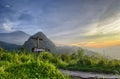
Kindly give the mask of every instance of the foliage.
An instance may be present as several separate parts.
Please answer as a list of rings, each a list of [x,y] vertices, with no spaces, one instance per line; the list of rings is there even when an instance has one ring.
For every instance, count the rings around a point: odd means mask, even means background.
[[[15,79],[19,78],[26,79],[32,78],[42,79],[69,79],[69,76],[64,75],[57,69],[60,68],[71,70],[75,70],[95,72],[103,73],[107,73],[120,74],[120,60],[110,60],[106,58],[102,57],[87,56],[85,55],[84,54],[83,50],[79,49],[77,53],[71,54],[52,54],[47,52],[43,52],[39,54],[31,53],[32,52],[22,51],[18,52],[14,51],[10,52],[11,51],[7,51],[1,48],[0,51],[0,79]]]
[[[87,56],[83,54],[85,53],[81,50],[78,50],[78,53],[70,55],[69,56],[69,57],[69,62],[67,57],[67,59],[63,58],[65,59],[62,61],[67,63],[66,66],[62,67],[61,65],[61,69],[62,68],[70,70],[84,71],[103,73],[107,73],[120,74],[120,60],[117,60],[113,59],[115,60],[110,60],[106,58],[102,57]],[[68,56],[67,54],[66,56],[63,57],[65,57]]]
[[[51,54],[46,52],[39,54],[38,53],[37,60],[35,54],[33,53],[23,52],[19,52],[19,53],[15,51],[9,52],[11,51],[0,51],[0,79],[20,79],[18,78],[23,79],[31,79],[29,78],[36,79],[68,79],[68,77],[62,74],[54,64],[52,63],[54,59],[54,56]]]
[[[38,79],[42,78],[49,79],[47,78],[54,79],[58,79],[56,78],[61,79],[65,79],[63,75],[64,74],[60,74],[62,73],[53,65],[47,62],[45,62],[39,61],[41,62],[36,62],[26,63],[19,65],[15,65],[7,68],[6,71],[7,72],[9,73],[9,76],[6,77],[13,79],[20,78],[24,79],[31,78],[37,78]]]

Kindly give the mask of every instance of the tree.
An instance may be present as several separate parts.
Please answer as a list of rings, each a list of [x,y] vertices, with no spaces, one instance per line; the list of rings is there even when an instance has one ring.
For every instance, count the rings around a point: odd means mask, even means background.
[[[79,49],[77,53],[78,59],[82,59],[84,57],[84,53],[83,49]]]

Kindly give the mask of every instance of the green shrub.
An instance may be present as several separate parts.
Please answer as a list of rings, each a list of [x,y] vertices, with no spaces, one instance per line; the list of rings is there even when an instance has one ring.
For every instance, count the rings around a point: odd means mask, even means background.
[[[60,60],[58,58],[56,63],[54,60],[57,59],[51,54],[47,52],[42,53],[38,55],[37,60],[36,61],[35,54],[31,53],[24,53],[26,52],[22,53],[23,52],[19,53],[18,53],[14,51],[13,52],[3,51],[4,52],[0,52],[0,57],[1,61],[0,62],[0,79],[20,79],[18,78],[23,79],[31,79],[29,78],[36,79],[66,79],[66,78],[68,79],[68,77],[64,76],[57,68],[57,64],[55,67],[55,65],[57,62],[61,64]],[[54,66],[53,64],[54,62]]]
[[[17,65],[9,67],[6,69],[6,72],[10,73],[9,74],[8,78],[14,79],[13,78],[15,79],[18,78],[26,79],[33,78],[41,79],[43,78],[50,79],[65,79],[64,75],[53,65],[47,62],[43,62],[41,61],[39,62],[25,63],[26,64]]]
[[[43,53],[40,53],[37,57],[38,60],[43,61],[51,61],[55,58],[54,57],[51,53],[45,52],[41,52]]]
[[[4,51],[4,49],[2,48],[0,48],[0,53]]]
[[[3,61],[7,61],[11,62],[11,61],[13,57],[11,54],[12,53],[5,53],[1,55],[1,60]]]

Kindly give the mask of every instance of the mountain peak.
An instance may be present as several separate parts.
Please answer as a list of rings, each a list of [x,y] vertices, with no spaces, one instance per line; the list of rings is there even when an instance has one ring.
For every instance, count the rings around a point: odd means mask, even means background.
[[[38,33],[34,34],[35,35],[46,35],[42,32],[36,32]]]
[[[47,37],[44,33],[40,32],[39,32],[35,34],[28,39],[24,44],[24,48],[25,48],[29,51],[31,51],[31,49],[37,47],[37,43],[36,45],[37,40],[33,39],[33,37],[36,38],[37,37],[39,37],[43,40],[39,41],[39,47],[42,48],[49,49],[50,51],[50,52],[54,53],[54,52],[56,48],[56,47],[53,42],[49,39]]]
[[[39,32],[30,37],[41,37],[43,39],[47,39],[47,37],[43,32]]]
[[[29,35],[25,33],[26,32],[20,31],[15,31],[10,33],[15,34],[24,34]]]
[[[0,41],[8,42],[8,43],[20,45],[24,44],[24,42],[28,39],[30,35],[25,33],[26,32],[20,31],[13,31],[15,32],[5,33],[0,33],[0,37],[3,37],[1,38],[0,39]]]

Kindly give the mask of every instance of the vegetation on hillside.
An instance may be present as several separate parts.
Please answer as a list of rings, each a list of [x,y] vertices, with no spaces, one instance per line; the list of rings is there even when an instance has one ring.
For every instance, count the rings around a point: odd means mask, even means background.
[[[84,53],[82,49],[80,49],[75,55],[75,53],[70,55],[68,54],[63,54],[58,56],[57,58],[60,57],[58,58],[62,60],[62,62],[66,63],[66,67],[65,65],[61,65],[60,67],[65,69],[72,70],[83,71],[92,72],[105,73],[109,74],[108,73],[116,74],[120,74],[120,60],[115,60],[117,59],[111,60],[101,56],[100,57],[90,56],[84,55]]]
[[[29,78],[36,79],[68,79],[68,77],[67,77],[60,72],[57,67],[56,67],[51,63],[47,60],[50,60],[52,55],[50,53],[44,52],[45,55],[43,57],[43,53],[40,53],[42,54],[37,57],[39,58],[36,58],[35,54],[31,53],[23,52],[25,51],[19,52],[20,53],[14,51],[12,52],[6,51],[2,49],[0,49],[0,79],[20,79],[18,78],[23,79],[31,79]],[[45,57],[46,56],[48,57]]]
[[[109,73],[120,74],[120,60],[110,60],[103,57],[99,57],[89,56],[84,55],[83,50],[81,49],[77,51],[79,52],[72,54],[52,54],[47,52],[43,52],[39,54],[37,54],[29,52],[24,51],[24,50],[19,52],[13,51],[14,52],[7,51],[1,48],[0,49],[0,79],[14,79],[18,78],[27,79],[31,78],[44,79],[69,79],[69,77],[62,74],[62,73],[58,70],[62,68],[63,69],[73,70],[82,71],[96,72],[103,73]]]

